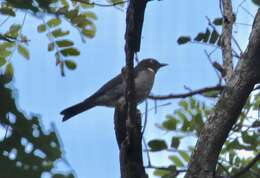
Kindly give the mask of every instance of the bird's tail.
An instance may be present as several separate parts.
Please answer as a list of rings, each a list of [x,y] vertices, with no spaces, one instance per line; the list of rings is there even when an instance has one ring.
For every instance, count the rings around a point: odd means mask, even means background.
[[[63,115],[63,120],[61,121],[65,121],[76,115],[89,109],[95,106],[95,103],[91,100],[86,100],[82,102],[74,105],[70,107],[63,110],[60,114]]]

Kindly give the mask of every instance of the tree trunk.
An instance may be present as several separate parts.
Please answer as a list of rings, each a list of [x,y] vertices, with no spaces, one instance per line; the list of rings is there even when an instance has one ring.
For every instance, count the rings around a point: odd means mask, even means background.
[[[249,95],[253,89],[255,84],[259,83],[260,69],[260,10],[258,9],[254,22],[249,40],[249,43],[246,50],[239,61],[235,70],[231,78],[228,82],[226,87],[223,91],[213,111],[210,115],[208,120],[198,139],[196,146],[189,165],[187,175],[186,173],[185,178],[211,178],[215,177],[215,172],[216,166],[218,159],[219,154],[224,143],[227,138],[229,133],[233,126],[236,122],[247,99]]]

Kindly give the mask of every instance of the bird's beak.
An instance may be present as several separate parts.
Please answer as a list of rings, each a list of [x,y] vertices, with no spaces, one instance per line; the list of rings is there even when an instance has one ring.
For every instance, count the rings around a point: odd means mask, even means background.
[[[160,68],[168,65],[169,64],[164,63],[160,63]]]

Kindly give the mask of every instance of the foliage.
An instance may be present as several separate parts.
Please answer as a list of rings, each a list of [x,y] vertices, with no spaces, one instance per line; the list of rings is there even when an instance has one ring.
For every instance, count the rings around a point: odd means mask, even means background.
[[[15,94],[10,87],[10,83],[12,79],[13,71],[12,66],[10,63],[5,69],[4,74],[0,75],[0,115],[1,132],[5,133],[5,136],[2,135],[0,142],[0,151],[1,157],[0,161],[1,171],[1,177],[20,178],[27,178],[29,177],[40,178],[43,173],[49,172],[53,178],[57,177],[64,178],[73,178],[74,176],[71,171],[65,174],[55,173],[53,170],[56,161],[64,159],[62,155],[62,150],[61,143],[58,137],[57,132],[54,127],[46,133],[42,126],[39,117],[34,115],[29,117],[20,111],[18,109],[13,96]]]
[[[40,25],[35,26],[39,34],[45,34],[49,41],[47,48],[49,52],[53,52],[56,60],[56,65],[60,66],[61,74],[65,75],[65,68],[72,70],[76,69],[77,65],[72,58],[80,55],[80,51],[75,46],[74,42],[69,38],[70,31],[64,28],[63,23],[68,23],[78,31],[83,42],[88,38],[94,38],[96,30],[94,22],[97,18],[95,14],[89,10],[93,6],[72,1],[66,0],[6,0],[0,3],[0,13],[3,19],[1,26],[5,25],[7,21],[11,22],[9,27],[5,27],[6,31],[0,32],[0,99],[0,131],[6,135],[2,136],[0,142],[0,154],[2,155],[0,160],[1,170],[1,177],[19,178],[28,177],[40,178],[43,173],[49,173],[54,178],[74,178],[73,172],[61,173],[55,172],[55,163],[58,161],[64,161],[61,144],[54,126],[51,130],[45,131],[40,122],[39,117],[34,115],[29,117],[22,113],[17,107],[15,103],[14,93],[10,87],[13,76],[13,67],[11,63],[12,56],[17,52],[28,61],[31,57],[29,49],[30,40],[38,36],[31,36],[22,32],[23,27],[26,25],[26,18],[31,17],[39,20]],[[23,16],[23,22],[18,24],[16,20],[18,16]]]
[[[196,141],[201,130],[209,114],[212,109],[203,102],[201,102],[197,99],[191,98],[179,101],[179,108],[175,110],[174,115],[168,115],[165,120],[158,126],[162,131],[166,131],[171,137],[170,141],[161,139],[161,147],[152,143],[159,139],[151,140],[148,144],[152,152],[153,151],[167,151],[169,154],[169,159],[172,163],[169,170],[161,169],[156,169],[154,173],[156,175],[165,178],[169,177],[179,169],[186,169],[188,165],[192,151],[194,148],[188,140]],[[258,112],[260,101],[260,94],[250,97],[239,118],[237,124],[233,127],[231,132],[223,147],[221,154],[219,158],[219,163],[217,168],[217,172],[222,175],[227,174],[226,170],[232,175],[245,166],[252,158],[252,157],[258,153],[260,138],[259,136],[260,132],[259,118],[252,117],[249,113]],[[250,178],[255,177],[260,174],[259,169],[257,169],[258,163],[243,177],[246,178]],[[247,154],[252,156],[244,157],[241,153],[242,149]],[[172,167],[175,167],[175,171],[171,171]],[[177,177],[177,173],[174,177]]]
[[[30,53],[28,49],[29,41],[28,37],[21,33],[24,25],[24,22],[27,17],[27,13],[39,20],[42,23],[36,27],[38,32],[46,34],[49,41],[47,48],[49,52],[53,52],[56,60],[56,65],[60,66],[61,75],[65,76],[65,68],[72,70],[76,69],[77,66],[75,62],[72,58],[80,55],[80,51],[75,46],[74,42],[69,38],[70,31],[64,28],[63,24],[67,22],[78,31],[83,42],[85,42],[87,38],[92,38],[95,36],[96,28],[94,22],[97,18],[95,14],[89,10],[94,5],[88,5],[74,1],[64,0],[29,0],[31,1],[23,0],[6,0],[0,4],[0,13],[8,17],[2,22],[1,26],[8,20],[15,20],[18,15],[24,14],[24,20],[22,24],[12,24],[7,32],[0,34],[0,40],[4,41],[0,44],[0,48],[4,50],[0,52],[0,67],[5,64],[6,64],[16,50],[26,59],[30,59]],[[29,38],[36,38],[38,37],[33,37],[29,36]]]
[[[150,144],[159,139],[151,140],[148,144],[151,153],[161,151],[168,152],[169,158],[171,164],[166,167],[155,167],[154,175],[164,178],[182,177],[179,175],[186,170],[194,147],[193,143],[197,140],[201,130],[206,122],[210,112],[213,109],[208,100],[202,102],[198,99],[194,98],[189,98],[179,101],[179,107],[172,115],[168,115],[164,121],[158,126],[162,131],[166,131],[170,135],[171,139],[160,139],[160,145]],[[225,143],[219,156],[216,174],[229,177],[235,175],[245,167],[259,154],[260,146],[260,117],[259,113],[260,99],[260,93],[257,89],[257,93],[253,93],[248,99],[239,117],[237,122],[233,127]],[[211,53],[207,53],[207,56],[212,63],[211,54],[217,49],[222,49],[222,38],[218,28],[223,26],[223,18],[216,18],[211,21],[208,17],[208,26],[205,31],[198,33],[195,37],[185,36],[178,37],[177,43],[180,45],[191,43],[197,43],[206,45],[214,48]],[[243,174],[243,178],[248,178],[259,177],[260,173],[259,168],[260,164],[259,161]],[[213,93],[207,92],[203,96],[218,99],[219,93]],[[256,5],[260,5],[260,1],[254,0],[253,1]],[[239,54],[235,51],[233,51],[234,55]],[[211,64],[217,69],[220,69],[213,65],[214,63]],[[240,51],[238,44],[236,44]],[[221,77],[219,82],[221,83]]]

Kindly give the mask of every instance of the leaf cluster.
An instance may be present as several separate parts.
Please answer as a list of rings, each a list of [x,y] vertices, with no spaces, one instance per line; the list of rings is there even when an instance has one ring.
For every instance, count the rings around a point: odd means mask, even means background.
[[[72,172],[64,173],[55,173],[53,170],[56,161],[63,159],[62,152],[62,146],[57,134],[57,132],[54,127],[50,131],[46,132],[41,124],[39,117],[34,115],[29,117],[19,110],[13,97],[13,90],[6,86],[9,85],[12,79],[13,71],[12,66],[9,64],[6,68],[4,74],[0,75],[0,115],[0,129],[5,132],[5,136],[2,135],[0,139],[0,151],[1,157],[0,161],[1,169],[1,177],[24,178],[32,177],[36,178],[40,178],[44,172],[49,172],[53,178],[57,177],[62,178],[73,178],[74,176]]]
[[[194,148],[194,146],[188,144],[194,143],[197,139],[209,115],[212,108],[206,105],[205,102],[200,102],[198,99],[192,98],[180,100],[178,109],[176,109],[173,115],[167,115],[166,119],[159,126],[160,129],[170,134],[171,139],[156,139],[150,140],[148,144],[151,153],[155,152],[164,151],[168,152],[168,157],[172,164],[168,165],[169,169],[155,169],[154,174],[162,178],[175,177],[179,176],[177,169],[186,169],[192,152]],[[219,158],[219,163],[217,169],[217,175],[224,175],[228,176],[236,174],[239,170],[247,165],[258,152],[260,140],[260,122],[259,118],[250,116],[252,112],[258,112],[260,104],[260,94],[250,97],[241,114],[236,125],[233,127],[231,132],[223,147],[222,151]],[[243,177],[247,178],[257,177],[260,173],[258,167],[260,164],[256,163]],[[188,142],[187,143],[187,139],[192,141]],[[244,155],[240,153],[244,151]],[[174,166],[175,170],[172,169]]]

